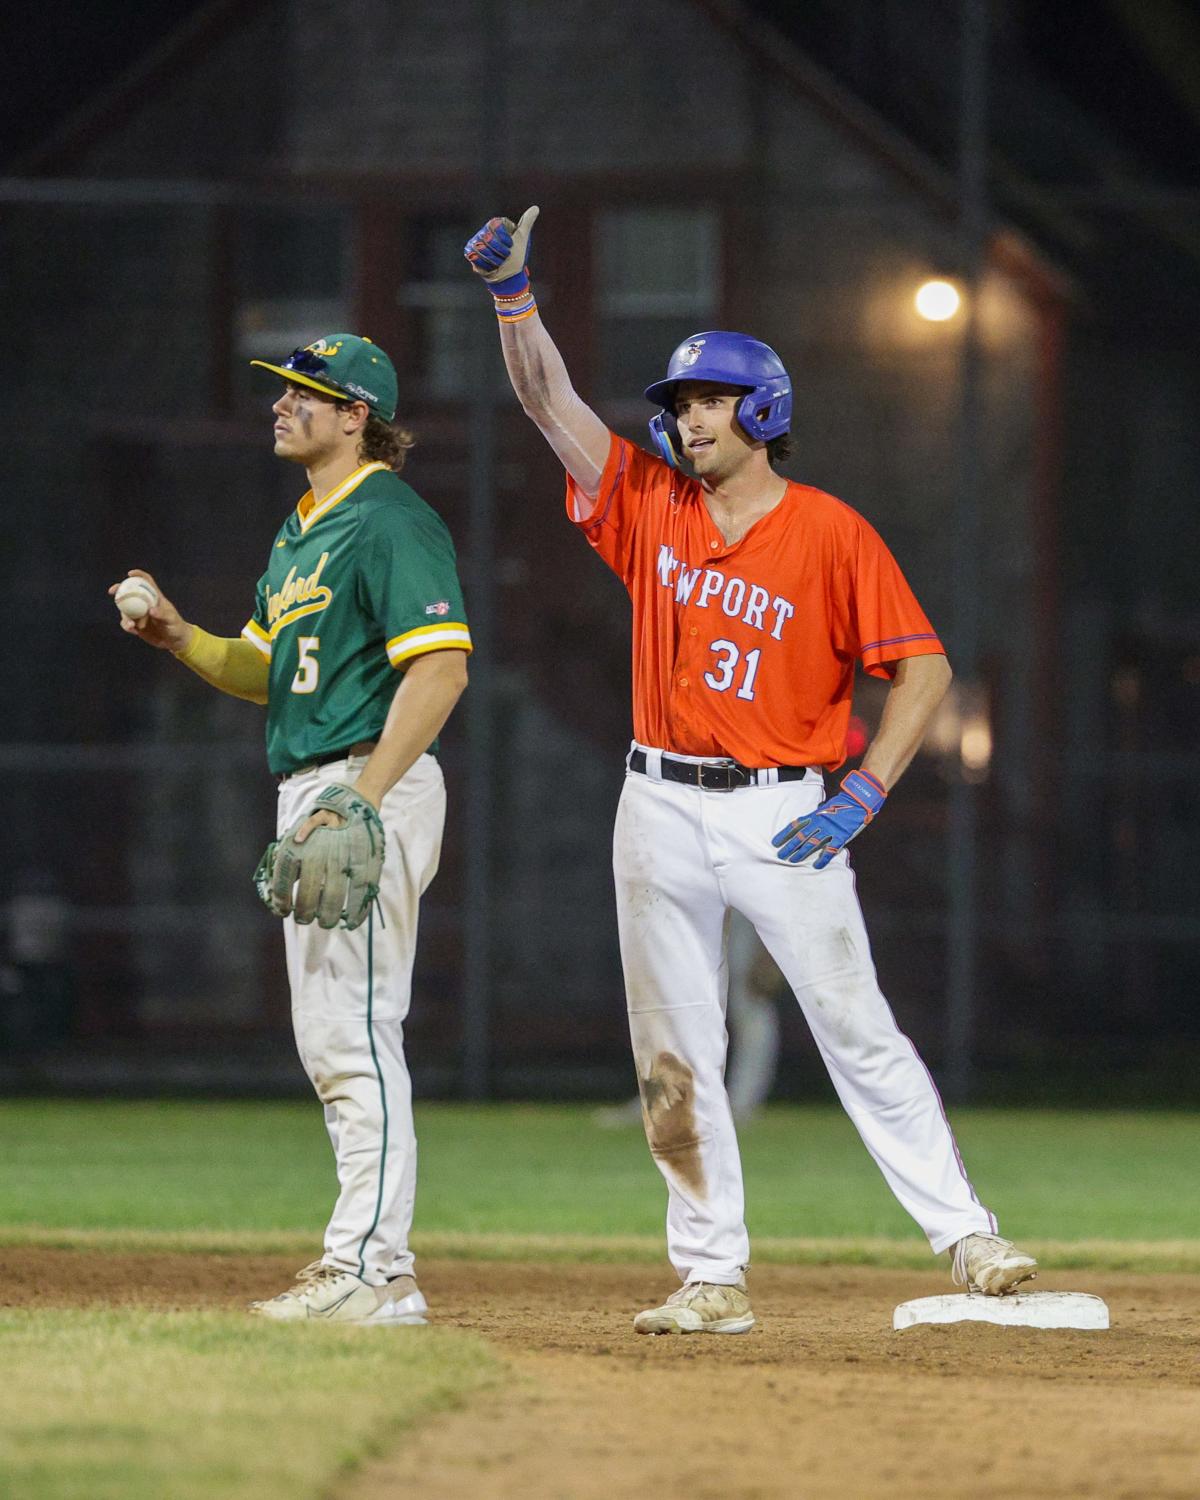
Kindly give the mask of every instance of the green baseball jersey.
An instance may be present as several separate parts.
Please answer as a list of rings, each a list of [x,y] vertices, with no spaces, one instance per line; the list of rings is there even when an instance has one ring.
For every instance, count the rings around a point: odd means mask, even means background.
[[[382,732],[398,678],[416,656],[440,649],[472,650],[452,541],[442,519],[383,463],[364,464],[318,504],[308,492],[277,534],[267,570],[258,583],[254,615],[241,632],[270,660],[267,724],[268,761],[272,772],[285,774]]]

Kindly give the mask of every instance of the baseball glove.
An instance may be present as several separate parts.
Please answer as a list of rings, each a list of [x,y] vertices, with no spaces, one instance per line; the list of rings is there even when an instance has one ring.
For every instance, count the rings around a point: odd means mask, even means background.
[[[284,838],[269,845],[254,875],[257,892],[269,910],[281,917],[293,916],[298,923],[309,924],[315,919],[322,928],[356,929],[365,919],[377,895],[385,850],[384,828],[376,809],[350,785],[334,782],[325,789]],[[324,808],[346,820],[341,827],[318,826],[298,845],[294,835],[311,814]]]

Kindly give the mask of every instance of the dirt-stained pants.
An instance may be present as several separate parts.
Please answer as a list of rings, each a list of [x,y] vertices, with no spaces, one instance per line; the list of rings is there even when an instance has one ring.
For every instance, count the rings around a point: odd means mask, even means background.
[[[725,1083],[725,931],[730,908],[745,914],[793,989],[841,1101],[893,1192],[939,1253],[973,1231],[995,1232],[995,1220],[974,1194],[934,1083],[911,1042],[901,1033],[879,987],[846,853],[822,870],[782,863],[770,841],[792,819],[812,811],[824,797],[823,779],[815,769],[800,781],[714,792],[628,772],[613,837],[616,898],[632,1042],[650,1147],[668,1188],[667,1235],[671,1261],[682,1280],[734,1283],[750,1260],[740,1156]],[[659,762],[652,750],[647,758],[651,772]]]

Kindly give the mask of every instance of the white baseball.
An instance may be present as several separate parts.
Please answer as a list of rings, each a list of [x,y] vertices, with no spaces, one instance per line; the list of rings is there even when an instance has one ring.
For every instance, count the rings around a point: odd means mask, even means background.
[[[114,602],[123,616],[133,620],[141,619],[158,603],[159,595],[152,585],[145,579],[138,577],[128,577],[119,585],[114,596]]]

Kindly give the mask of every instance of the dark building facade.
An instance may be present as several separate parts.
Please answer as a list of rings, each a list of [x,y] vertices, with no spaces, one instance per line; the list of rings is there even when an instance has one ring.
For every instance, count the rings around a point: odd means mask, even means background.
[[[18,439],[16,465],[32,514],[9,550],[10,594],[30,613],[52,586],[62,611],[7,667],[7,761],[23,868],[71,846],[78,1036],[176,1048],[258,1038],[270,1059],[287,1020],[276,924],[255,909],[248,878],[273,822],[258,712],[128,648],[103,591],[129,565],[153,570],[188,615],[225,634],[241,629],[270,537],[301,486],[269,453],[267,392],[247,366],[339,327],[361,328],[390,350],[401,373],[401,411],[419,436],[408,477],[450,522],[482,629],[487,705],[470,723],[461,710],[445,739],[453,821],[442,872],[429,895],[411,1032],[418,1081],[453,1087],[462,1048],[463,937],[480,891],[491,904],[491,1058],[500,1088],[607,1087],[627,1068],[607,841],[628,734],[628,610],[621,590],[562,519],[561,471],[508,393],[485,306],[461,259],[461,243],[486,214],[541,204],[532,262],[544,314],[581,392],[615,429],[637,437],[649,410],[640,393],[681,338],[702,327],[739,326],[773,343],[794,377],[796,454],[788,472],[842,496],[884,532],[954,656],[963,318],[930,323],[913,306],[921,282],[956,272],[960,247],[953,179],[745,7],[723,3],[433,0],[269,0],[205,8],[141,68],[78,115],[27,162],[28,192],[1,229],[23,361],[46,406]],[[1009,222],[991,226],[977,322],[982,343],[980,678],[959,695],[857,860],[885,987],[925,1052],[937,1059],[944,1029],[945,789],[965,769],[980,782],[983,911],[978,1055],[998,1071],[1070,1048],[1071,1021],[1043,1004],[1096,986],[1128,998],[1103,937],[1111,909],[1147,899],[1096,876],[1101,851],[1078,832],[1096,798],[1066,772],[1096,736],[1123,755],[1137,736],[1110,681],[1121,630],[1072,572],[1095,538],[1063,473],[1073,442],[1068,334],[1087,313],[1077,284]],[[471,725],[489,735],[493,848],[482,877],[461,833]],[[1180,420],[1171,396],[1153,381],[1141,406],[1151,427]],[[811,1069],[798,1018],[789,1019],[796,1079]],[[1109,641],[1101,661],[1075,636],[1095,629]],[[869,726],[880,705],[867,684],[860,709]],[[650,32],[687,45],[632,44]]]

